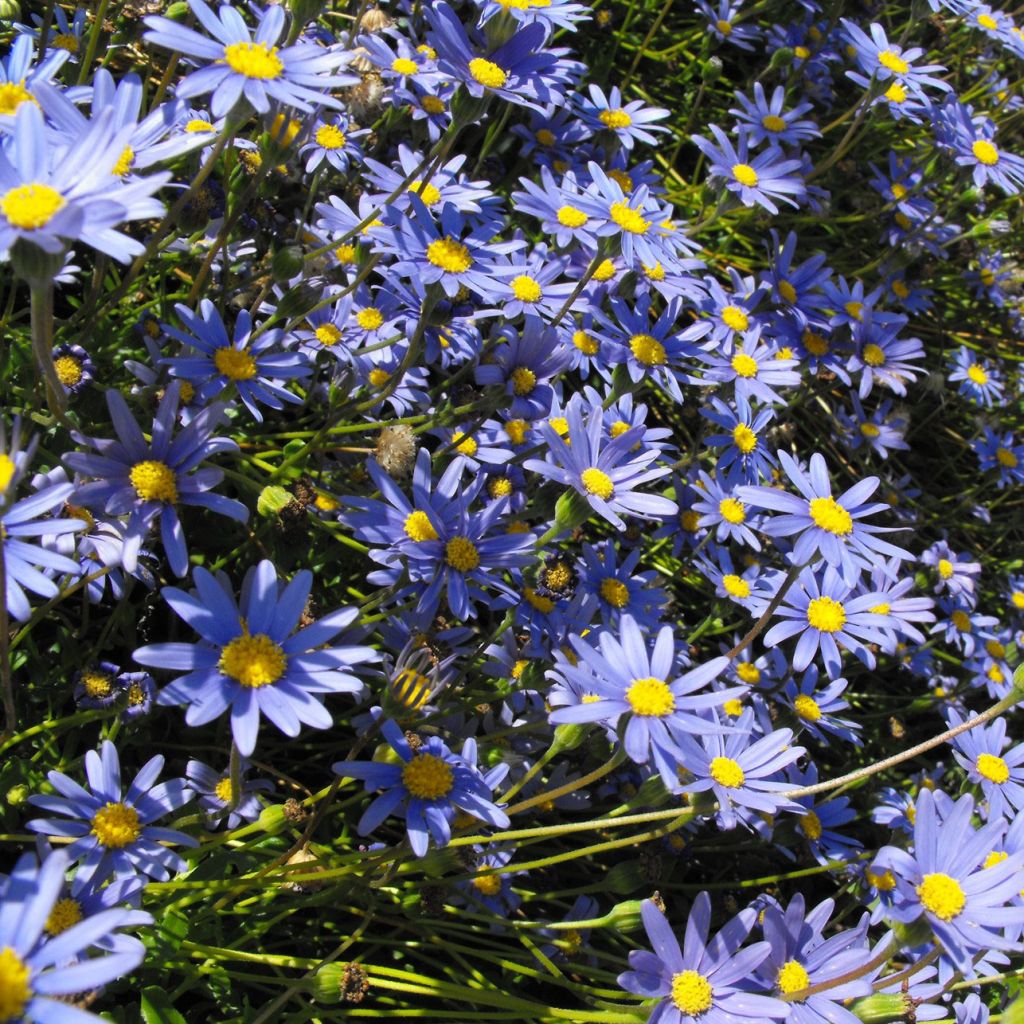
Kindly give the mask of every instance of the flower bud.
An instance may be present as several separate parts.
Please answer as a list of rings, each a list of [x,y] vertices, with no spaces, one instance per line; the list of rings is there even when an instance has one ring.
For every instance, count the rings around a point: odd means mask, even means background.
[[[702,82],[707,85],[711,85],[718,81],[722,74],[723,70],[723,63],[720,58],[712,56],[701,66],[701,74]]]
[[[879,992],[856,1001],[848,1009],[865,1024],[887,1024],[891,1022],[903,1021],[907,1019],[907,1014],[911,1007],[907,998],[902,993],[890,994]]]
[[[273,277],[276,282],[288,282],[300,274],[304,267],[304,257],[301,247],[294,245],[289,245],[280,249],[272,256],[271,269]]]
[[[616,904],[607,915],[603,918],[601,927],[610,927],[620,932],[633,932],[639,930],[642,924],[641,914],[642,900],[628,900]]]

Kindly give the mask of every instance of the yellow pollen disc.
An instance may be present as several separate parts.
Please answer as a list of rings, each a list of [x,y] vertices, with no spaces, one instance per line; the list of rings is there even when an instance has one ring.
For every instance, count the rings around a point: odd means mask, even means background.
[[[0,201],[0,211],[12,226],[24,230],[35,230],[45,226],[66,204],[66,199],[55,189],[45,184],[37,183],[17,186],[7,191]]]
[[[759,180],[758,174],[749,164],[737,163],[731,168],[734,179],[744,186],[749,187],[756,187]]]
[[[285,673],[287,666],[287,658],[282,649],[265,634],[243,634],[228,643],[224,648],[218,663],[218,668],[221,673],[234,679],[246,688],[259,688],[276,683]]]
[[[1008,853],[1003,851],[992,851],[985,859],[982,865],[983,868],[986,869],[997,865],[1008,859]]]
[[[944,580],[947,580],[953,576],[954,570],[953,564],[948,560],[944,558],[938,561],[937,566],[939,576]]]
[[[820,839],[822,834],[822,826],[819,816],[813,811],[809,811],[797,821],[797,826],[809,840],[816,841]]]
[[[910,230],[911,222],[908,216],[901,211],[894,214],[894,219],[901,228],[905,230]]]
[[[812,722],[817,722],[822,716],[821,710],[815,699],[808,695],[800,694],[795,699],[794,704],[794,708],[798,716],[805,721]]]
[[[762,117],[761,124],[766,130],[777,133],[785,130],[786,126],[785,120],[779,115],[769,114]]]
[[[359,326],[368,331],[376,330],[383,324],[384,320],[383,314],[377,309],[373,307],[367,307],[357,312],[356,319]]]
[[[581,482],[586,492],[607,501],[613,494],[614,486],[610,477],[602,471],[594,467],[590,467],[581,473]]]
[[[979,162],[987,166],[993,166],[999,162],[999,153],[995,146],[986,140],[977,140],[972,145],[972,153]]]
[[[879,63],[884,67],[896,74],[906,74],[910,67],[910,65],[892,50],[884,50],[878,54]]]
[[[109,674],[96,671],[84,671],[80,677],[80,681],[87,695],[92,698],[102,698],[108,696],[112,687],[112,680]]]
[[[119,802],[108,802],[96,812],[91,821],[91,830],[101,845],[111,849],[121,849],[138,840],[142,830],[137,812],[134,808]]]
[[[869,870],[866,873],[866,879],[870,885],[879,891],[891,891],[895,888],[896,882],[895,877],[888,869],[880,873],[876,873]]]
[[[877,438],[881,432],[878,426],[869,422],[865,422],[859,425],[859,431],[864,437],[871,438]]]
[[[376,388],[383,387],[390,380],[391,374],[386,370],[379,368],[374,368],[369,372],[368,377],[370,385]]]
[[[79,47],[79,41],[73,34],[59,33],[52,38],[51,43],[54,48],[65,50],[72,54],[78,53]]]
[[[730,22],[723,19],[716,20],[716,27],[720,34],[727,37],[732,34],[733,28]]]
[[[893,199],[897,201],[901,200],[906,196],[908,191],[906,187],[900,183],[894,183],[891,187],[890,191]]]
[[[536,303],[542,296],[542,289],[540,284],[533,278],[527,275],[518,275],[511,281],[511,287],[514,297],[521,302]]]
[[[494,499],[511,495],[513,491],[513,486],[511,481],[506,477],[495,477],[488,484],[488,493]]]
[[[326,323],[316,328],[314,333],[317,340],[325,347],[330,347],[336,344],[342,338],[342,332],[334,323]]]
[[[416,52],[425,55],[428,59],[435,60],[437,57],[437,52],[433,47],[427,44],[421,44],[416,47]]]
[[[797,293],[793,285],[787,280],[781,280],[778,284],[778,290],[783,299],[790,304],[795,304],[797,300]]]
[[[724,589],[729,596],[740,599],[745,599],[749,597],[751,593],[751,588],[749,582],[738,575],[732,574],[728,574],[722,577],[722,584]]]
[[[958,609],[953,612],[950,617],[953,624],[958,631],[963,632],[969,632],[971,628],[971,622],[967,613]]]
[[[711,1007],[713,1000],[713,989],[706,977],[693,970],[685,970],[672,975],[671,1000],[673,1004],[682,1014],[695,1017],[703,1013]]]
[[[208,120],[200,119],[193,119],[186,123],[185,130],[188,133],[205,133],[216,131],[214,124]]]
[[[809,602],[807,610],[807,618],[810,626],[822,632],[835,633],[842,629],[846,621],[846,612],[842,603],[826,596],[822,596],[814,599]]]
[[[993,682],[997,684],[1002,684],[1005,680],[1004,674],[998,665],[992,665],[986,672],[987,677]]]
[[[754,431],[747,425],[740,423],[733,430],[732,434],[734,443],[738,450],[745,455],[750,453],[756,448],[757,442],[757,437]]]
[[[801,60],[806,60],[810,55],[810,51],[807,47],[801,46],[796,46],[794,49],[794,56]]]
[[[337,126],[329,124],[319,126],[315,134],[315,143],[325,150],[336,150],[344,147],[346,143],[346,136]]]
[[[869,343],[864,346],[863,353],[864,362],[869,366],[874,367],[879,367],[885,364],[886,359],[884,351],[881,347],[874,343]]]
[[[742,524],[746,518],[744,503],[739,500],[734,498],[724,498],[719,503],[719,512],[722,518],[727,522],[734,525]]]
[[[755,359],[746,353],[739,352],[731,359],[731,366],[737,376],[749,379],[756,376],[758,371],[758,365]]]
[[[749,319],[746,313],[742,308],[732,305],[727,305],[722,311],[721,318],[724,323],[734,331],[744,331],[748,329],[749,325]]]
[[[1000,786],[1009,780],[1010,774],[1009,768],[1005,760],[998,756],[987,753],[983,753],[978,756],[975,767],[978,773],[985,779]]]
[[[435,266],[449,273],[458,274],[466,272],[472,265],[473,261],[469,254],[468,247],[451,237],[445,237],[431,242],[427,248],[426,255],[429,262]]]
[[[535,134],[535,139],[541,146],[548,147],[552,146],[556,143],[556,138],[553,132],[545,128],[540,128]]]
[[[808,987],[810,981],[808,973],[802,965],[795,960],[790,960],[783,965],[779,971],[777,978],[777,985],[781,994],[789,995],[802,989]]]
[[[420,101],[422,109],[429,114],[436,115],[443,113],[446,108],[444,101],[438,97],[433,95],[424,95]]]
[[[815,525],[829,533],[839,536],[845,536],[851,533],[853,528],[853,521],[848,511],[831,497],[814,499],[809,502],[809,513]]]
[[[872,607],[868,610],[872,614],[885,615],[889,615],[891,611],[891,604],[884,602]]]
[[[214,363],[219,373],[231,380],[236,381],[250,380],[256,376],[257,368],[255,359],[245,349],[237,349],[231,346],[226,346],[216,350],[213,357]]]
[[[113,176],[123,177],[128,174],[132,167],[134,162],[135,154],[134,150],[128,145],[124,150],[111,172]]]
[[[544,574],[544,581],[546,586],[550,589],[558,591],[562,591],[572,582],[573,578],[571,567],[566,562],[558,562],[545,569]]]
[[[988,375],[984,368],[977,364],[971,364],[966,371],[966,376],[974,383],[980,386],[985,385],[988,381]]]
[[[1015,608],[1024,610],[1024,591],[1018,591],[1020,590],[1012,592],[1010,599]],[[2,467],[0,469],[0,492],[4,489],[6,485],[3,481]]]
[[[736,665],[736,673],[740,680],[750,685],[757,684],[760,680],[760,671],[754,663],[750,662],[743,662]]]
[[[611,577],[603,580],[600,587],[600,595],[605,602],[614,607],[621,609],[627,605],[629,600],[629,591],[627,585],[615,578]]]
[[[620,420],[614,422],[609,428],[609,434],[612,439],[614,439],[626,433],[631,428],[630,424]]]
[[[1016,468],[1019,460],[1013,452],[1003,447],[999,447],[996,451],[996,458],[999,464],[1007,468]]]
[[[402,75],[410,75],[414,74],[419,70],[417,64],[409,58],[396,58],[391,65],[391,70]]]
[[[994,31],[998,28],[998,24],[994,18],[984,12],[977,15],[977,24],[983,28],[990,31]]]
[[[594,279],[601,283],[607,282],[615,276],[616,270],[614,262],[610,259],[604,259],[594,273]]]
[[[4,1024],[21,1020],[23,1012],[32,997],[32,990],[29,984],[31,970],[14,951],[11,947],[5,946],[0,951],[0,1021]]]
[[[0,84],[0,114],[9,116],[14,114],[20,105],[24,102],[36,102],[32,94],[26,89],[23,80],[19,83],[8,82]]]
[[[862,318],[863,305],[864,304],[858,301],[852,300],[844,304],[844,310],[851,318],[859,322]]]
[[[910,289],[904,281],[897,279],[892,282],[892,290],[900,299],[906,299],[910,293]]]
[[[992,658],[1004,658],[1006,654],[1006,648],[999,642],[995,640],[988,640],[985,644],[985,650]]]
[[[573,229],[581,227],[586,224],[589,219],[588,215],[582,211],[570,205],[562,205],[557,212],[557,219],[560,225]]]
[[[446,542],[446,561],[449,566],[457,571],[465,573],[475,570],[480,565],[480,556],[477,548],[467,537],[457,536]]]
[[[7,489],[16,472],[16,466],[14,461],[8,455],[0,453],[0,494],[3,494]]]
[[[696,533],[700,527],[699,526],[700,514],[694,510],[690,509],[680,514],[679,520],[681,528],[690,533]]]
[[[45,931],[51,936],[56,936],[81,921],[83,916],[81,906],[77,900],[66,896],[56,902],[46,920]],[[0,1020],[7,1020],[2,1015],[2,1003],[0,1003]],[[0,992],[4,991],[0,985]]]
[[[529,660],[521,659],[515,662],[512,668],[511,673],[512,678],[517,680],[521,678],[522,674],[529,665]]]
[[[469,72],[475,81],[487,88],[497,89],[504,86],[508,77],[507,72],[493,62],[480,58],[475,58],[469,62]]]
[[[452,443],[456,451],[466,456],[471,458],[476,454],[478,447],[476,440],[469,435],[459,432],[452,435]]]
[[[609,178],[617,183],[624,192],[632,191],[633,185],[632,179],[629,172],[618,168],[606,168],[606,173]]]
[[[163,462],[152,460],[147,460],[134,465],[129,474],[129,479],[139,498],[145,501],[162,501],[173,502],[177,500],[176,478],[173,471]]]
[[[524,590],[524,596],[529,604],[535,609],[544,614],[550,614],[554,609],[555,605],[553,600],[545,596],[537,594],[534,588],[526,587]]]
[[[885,99],[894,104],[901,104],[905,102],[907,98],[907,93],[902,84],[894,81],[887,89],[884,94]]]
[[[80,382],[82,378],[82,366],[73,356],[65,355],[54,360],[54,367],[59,380],[66,387],[72,387]]]
[[[406,535],[415,542],[433,541],[438,539],[438,535],[426,513],[421,510],[415,510],[407,516],[403,527]]]
[[[531,393],[536,386],[537,379],[535,373],[527,367],[518,367],[511,373],[511,378],[514,393],[518,396],[525,396]]]
[[[337,247],[334,251],[335,258],[343,265],[354,264],[356,257],[356,250],[354,245],[348,244],[344,244]]]
[[[519,419],[516,419],[505,422],[504,429],[511,443],[516,446],[524,444],[529,425],[527,421]]]
[[[634,210],[623,202],[616,202],[609,208],[609,214],[614,223],[624,231],[635,234],[643,234],[650,227],[651,221],[644,219],[639,211]]]
[[[666,274],[664,267],[658,261],[653,267],[649,267],[645,264],[642,264],[642,268],[645,275],[649,280],[661,282],[665,280]]]
[[[233,71],[248,78],[268,80],[280,77],[284,69],[284,65],[278,54],[277,47],[268,47],[264,44],[255,42],[241,42],[228,45],[225,49],[224,60]]]
[[[437,204],[441,199],[441,193],[439,189],[429,182],[415,181],[410,186],[409,191],[414,194],[417,194],[426,207],[431,207]]]
[[[214,794],[222,803],[226,804],[230,803],[232,795],[232,784],[230,776],[226,776],[218,781],[214,789]]]
[[[745,783],[745,774],[739,764],[732,758],[720,756],[712,759],[710,763],[710,774],[715,781],[726,788],[739,788]]]
[[[502,884],[502,875],[493,874],[478,875],[473,881],[474,886],[483,896],[493,897],[497,895],[501,892]]]
[[[618,129],[628,127],[632,124],[632,118],[627,112],[621,109],[612,110],[610,109],[600,112],[599,119],[603,125],[611,129]]]
[[[666,350],[662,343],[648,334],[636,334],[631,337],[629,344],[631,352],[638,362],[647,366],[660,366],[666,363]]]
[[[737,718],[741,716],[743,712],[743,704],[741,700],[736,698],[732,698],[723,703],[723,709],[729,717]]]
[[[823,356],[829,352],[829,345],[826,339],[819,334],[810,330],[806,330],[802,337],[802,343],[809,353],[816,356]]]
[[[914,824],[916,821],[916,805],[912,805],[907,808],[906,815],[911,824]]]
[[[583,330],[578,330],[573,333],[572,342],[576,348],[586,355],[593,355],[597,353],[600,346],[598,340]]]
[[[440,757],[429,754],[418,754],[402,768],[402,783],[413,797],[425,800],[436,800],[447,796],[452,790],[454,783],[454,776],[451,766]]]
[[[960,885],[955,879],[944,873],[932,873],[923,876],[921,884],[916,887],[916,892],[925,909],[943,921],[951,921],[963,911],[966,903],[966,896]]]
[[[626,692],[626,698],[635,715],[640,715],[646,718],[664,718],[676,711],[676,699],[665,680],[648,676],[643,679],[634,679],[632,685]]]

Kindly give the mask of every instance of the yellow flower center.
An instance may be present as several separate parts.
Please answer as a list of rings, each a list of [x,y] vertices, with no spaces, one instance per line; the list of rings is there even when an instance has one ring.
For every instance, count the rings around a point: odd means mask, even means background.
[[[985,650],[992,658],[1004,658],[1006,654],[1006,650],[1005,646],[993,639],[985,642]]]
[[[1009,854],[1004,851],[993,851],[988,854],[981,866],[986,869],[997,865],[1008,859]]]
[[[542,296],[542,289],[540,284],[533,278],[527,275],[517,275],[511,282],[512,291],[516,299],[523,302],[536,303]]]
[[[609,428],[609,434],[612,439],[614,439],[628,432],[631,428],[630,424],[621,420],[616,420]]]
[[[643,234],[650,226],[651,222],[643,218],[639,211],[631,209],[625,202],[616,202],[610,206],[609,214],[613,222],[624,231],[635,234]]]
[[[248,78],[268,80],[280,77],[284,69],[284,65],[278,54],[277,47],[268,47],[264,44],[256,42],[238,42],[226,46],[224,60],[233,71]]]
[[[863,303],[853,300],[844,304],[844,310],[850,317],[858,322],[862,320]]]
[[[632,124],[632,118],[627,112],[621,109],[613,110],[609,109],[601,112],[599,118],[602,124],[611,129],[618,129],[628,127]]]
[[[966,612],[958,609],[953,612],[950,617],[953,624],[958,631],[963,632],[968,632],[971,628],[971,623],[970,618]]]
[[[1024,591],[1017,590],[1011,593],[1010,599],[1015,608],[1024,610]],[[3,475],[1,470],[0,473],[0,492],[4,489],[6,485],[3,481]]]
[[[890,103],[901,104],[905,102],[907,98],[907,91],[901,83],[894,81],[887,89],[884,94],[885,97]]]
[[[483,896],[494,897],[500,893],[502,886],[502,877],[497,874],[491,873],[479,875],[472,881],[474,886]],[[490,870],[485,868],[480,870]]]
[[[783,299],[788,303],[795,304],[797,300],[797,293],[793,285],[787,280],[783,279],[778,284],[778,290]]]
[[[135,842],[142,833],[138,815],[134,808],[119,802],[108,802],[96,812],[91,821],[91,830],[101,845],[111,849],[121,849]]]
[[[823,356],[829,352],[829,345],[827,340],[821,335],[808,329],[802,336],[802,341],[804,346],[810,354],[817,356]]]
[[[996,458],[999,464],[1007,468],[1015,468],[1018,464],[1018,458],[1013,452],[1003,447],[998,447],[996,451]]]
[[[904,281],[897,279],[892,282],[892,290],[900,299],[906,299],[910,293],[910,289]]]
[[[315,142],[322,148],[326,150],[335,150],[343,148],[346,143],[346,136],[337,126],[330,124],[324,124],[319,127],[315,134]]]
[[[32,990],[29,984],[31,970],[14,951],[11,947],[5,946],[0,951],[0,1021],[4,1024],[21,1020],[22,1014],[32,995]]]
[[[614,486],[610,477],[602,471],[594,467],[590,467],[581,473],[581,482],[586,492],[607,501],[613,494]]]
[[[777,985],[781,994],[788,995],[808,987],[810,978],[807,971],[797,960],[790,960],[780,968],[777,978]]]
[[[739,788],[745,783],[745,774],[740,766],[733,758],[719,756],[712,759],[710,763],[710,774],[715,781],[726,788]]]
[[[480,558],[478,550],[472,541],[465,537],[457,536],[446,542],[446,561],[449,566],[457,571],[465,573],[475,570],[480,565]]]
[[[452,435],[452,443],[456,451],[468,457],[472,458],[476,453],[478,449],[478,445],[475,439],[471,436],[464,433],[458,432]]]
[[[987,753],[983,753],[978,756],[975,767],[978,773],[985,779],[1000,786],[1009,780],[1010,774],[1009,768],[1005,760],[998,756]]]
[[[0,494],[3,494],[7,489],[16,472],[16,466],[14,460],[7,455],[0,453]]]
[[[682,1014],[693,1017],[699,1016],[711,1007],[713,1000],[713,989],[706,977],[693,970],[685,970],[672,975],[671,1000],[673,1004]]]
[[[723,575],[722,582],[723,587],[727,594],[734,598],[745,599],[749,597],[751,593],[751,588],[749,582],[738,575],[732,574]]]
[[[17,186],[7,191],[0,201],[0,210],[11,225],[22,230],[35,230],[45,226],[66,204],[65,198],[55,189],[45,184],[36,183]]]
[[[760,680],[760,671],[754,663],[750,662],[743,662],[736,665],[736,673],[740,680],[750,685],[757,684]]]
[[[984,368],[977,364],[971,364],[966,371],[966,375],[970,381],[980,386],[984,386],[988,381],[988,375]]]
[[[409,538],[415,542],[433,541],[438,539],[438,535],[426,513],[421,510],[415,510],[408,515],[404,524],[404,531]]]
[[[410,75],[414,74],[418,71],[418,67],[416,63],[410,59],[406,58],[396,58],[391,65],[391,70],[402,75]]]
[[[822,716],[822,712],[818,704],[814,698],[805,694],[799,694],[794,701],[794,708],[798,716],[802,719],[809,722],[817,722]]]
[[[425,800],[436,800],[447,796],[452,790],[454,783],[454,776],[451,766],[439,756],[428,754],[418,754],[402,768],[402,782],[404,786],[413,797]]]
[[[749,319],[746,313],[742,308],[732,305],[728,305],[722,310],[721,317],[722,321],[734,331],[744,331],[748,329],[749,325]]]
[[[468,247],[451,237],[445,237],[432,242],[428,245],[426,253],[428,261],[435,266],[449,273],[458,274],[466,272],[472,265],[473,261],[469,254]]]
[[[545,128],[540,128],[535,134],[535,138],[539,145],[546,147],[554,146],[556,138],[553,132]]]
[[[256,376],[257,368],[255,359],[244,349],[238,349],[231,346],[226,346],[217,349],[214,354],[213,361],[219,373],[233,381],[241,381],[250,380]]]
[[[368,377],[370,385],[376,388],[382,387],[390,380],[391,374],[386,370],[379,368],[374,368],[369,372]]]
[[[719,512],[723,520],[734,525],[738,525],[744,522],[746,517],[744,504],[740,500],[733,498],[724,498],[719,503]]]
[[[65,50],[72,54],[77,53],[79,48],[79,41],[74,35],[65,33],[59,33],[52,38],[51,45],[59,49]]]
[[[230,776],[226,776],[218,781],[214,789],[214,794],[222,803],[226,804],[230,803],[232,795],[232,785]]]
[[[822,632],[835,633],[842,629],[846,621],[846,612],[842,603],[827,596],[821,596],[810,601],[807,610],[807,619],[810,626]]]
[[[525,442],[526,434],[529,428],[529,423],[521,419],[508,420],[504,426],[505,432],[514,446],[520,446]]]
[[[662,343],[648,334],[636,334],[631,337],[629,344],[631,352],[638,362],[646,366],[660,366],[666,363],[666,350]]]
[[[921,884],[916,888],[916,892],[924,908],[941,920],[948,922],[957,917],[964,909],[966,902],[966,896],[960,885],[955,879],[944,873],[932,873],[923,876]]]
[[[604,259],[594,273],[594,279],[601,283],[609,281],[615,276],[616,270],[614,262],[610,259]]]
[[[514,393],[518,396],[525,396],[531,393],[536,386],[537,379],[535,373],[527,367],[518,367],[511,373],[511,378]]]
[[[681,513],[679,517],[680,527],[684,530],[690,533],[696,533],[699,528],[700,515],[695,510],[691,509]]]
[[[896,74],[905,74],[911,66],[895,52],[887,49],[878,54],[879,63],[884,67]]]
[[[54,359],[54,367],[59,380],[66,387],[73,387],[81,381],[83,373],[81,365],[78,360],[68,354]]]
[[[822,826],[819,816],[813,811],[809,811],[798,820],[797,826],[809,840],[816,841],[820,839],[822,834]]]
[[[334,251],[335,258],[343,265],[348,265],[354,263],[356,258],[356,249],[354,245],[348,244],[344,244],[337,247]]]
[[[761,123],[766,130],[777,133],[786,129],[786,121],[780,116],[772,114],[762,116]]]
[[[186,133],[202,133],[213,132],[216,130],[214,124],[208,120],[200,119],[191,119],[185,126]]]
[[[557,219],[560,225],[573,229],[581,227],[589,221],[589,216],[584,212],[570,205],[562,205],[557,212]]]
[[[129,173],[134,163],[135,153],[132,147],[128,146],[124,150],[111,172],[113,176],[123,177]]]
[[[988,166],[992,166],[998,163],[999,159],[999,153],[995,146],[986,140],[977,140],[972,145],[972,152],[976,159],[982,164]]]
[[[314,333],[317,340],[325,347],[330,347],[336,344],[342,338],[342,332],[334,323],[326,323],[316,328]]]
[[[535,609],[544,614],[548,614],[555,609],[554,601],[545,596],[537,594],[535,590],[529,586],[524,589],[524,595],[528,603]]]
[[[741,716],[743,712],[743,704],[741,700],[737,698],[733,698],[724,702],[723,709],[729,717],[737,718]]]
[[[25,87],[23,79],[20,83],[9,82],[0,84],[0,115],[12,116],[23,102],[36,102],[34,97]]]
[[[83,916],[81,906],[77,900],[69,897],[58,899],[47,918],[44,929],[51,936],[55,936],[65,931],[81,921]],[[2,1007],[0,1007],[0,1020],[6,1019],[2,1015]]]
[[[287,666],[287,657],[281,648],[265,634],[244,634],[227,643],[218,662],[218,668],[221,673],[234,679],[244,687],[255,689],[276,683],[285,673]]]
[[[944,580],[951,578],[954,572],[954,568],[952,563],[947,559],[943,558],[938,561],[937,566],[939,576]]]
[[[383,324],[384,320],[383,314],[377,309],[373,307],[366,307],[358,312],[356,316],[357,323],[365,330],[370,331],[375,330]]]
[[[409,192],[417,194],[426,207],[431,207],[440,201],[441,197],[441,193],[439,189],[429,182],[415,181],[410,185]]]
[[[108,696],[112,687],[112,678],[108,673],[87,670],[81,674],[80,681],[87,695],[95,699]]]
[[[881,432],[878,426],[869,422],[865,422],[859,425],[859,431],[864,437],[873,438],[877,438]]]
[[[443,113],[446,109],[444,101],[436,96],[427,94],[423,96],[420,101],[423,110],[432,115],[437,115]]]
[[[732,433],[734,444],[741,453],[745,454],[749,454],[756,448],[757,442],[757,435],[750,427],[741,423],[736,425]]]
[[[748,187],[753,187],[757,186],[759,179],[758,175],[752,166],[742,163],[738,163],[732,166],[732,173],[734,178],[742,185]]]
[[[814,499],[809,502],[809,509],[810,515],[815,525],[829,533],[839,536],[845,536],[852,532],[853,526],[853,521],[849,512],[831,497]]]
[[[749,378],[756,377],[758,370],[758,365],[755,359],[746,353],[740,352],[733,356],[731,363],[732,368],[738,377]]]
[[[863,353],[864,362],[869,366],[874,367],[879,367],[884,365],[886,359],[884,351],[881,347],[874,343],[869,343],[864,346]]]
[[[977,16],[977,21],[978,25],[987,30],[994,31],[998,28],[998,24],[992,16],[985,13],[979,13]]]
[[[720,34],[727,37],[732,34],[733,28],[730,22],[723,19],[716,20],[716,27]]]
[[[144,501],[162,501],[173,502],[177,500],[176,478],[174,473],[165,463],[154,460],[148,460],[135,464],[129,474],[129,479],[139,498]]]
[[[496,89],[503,87],[507,81],[508,75],[503,69],[493,62],[480,58],[475,58],[469,62],[469,71],[475,81],[487,88]]]
[[[603,580],[600,587],[600,595],[605,602],[616,608],[624,608],[629,602],[629,591],[627,585],[612,576]]]

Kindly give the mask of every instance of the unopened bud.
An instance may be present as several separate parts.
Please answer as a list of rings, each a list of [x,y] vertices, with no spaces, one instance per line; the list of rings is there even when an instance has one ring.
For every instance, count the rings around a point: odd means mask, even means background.
[[[711,85],[718,81],[722,74],[723,70],[723,63],[720,58],[712,56],[701,66],[701,74],[702,82],[707,85]]]
[[[876,993],[854,1002],[848,1009],[865,1024],[887,1024],[891,1022],[903,1021],[907,1019],[907,1013],[912,1007],[905,995],[899,994]]]
[[[779,47],[773,54],[770,60],[769,68],[774,71],[784,69],[790,67],[793,61],[795,55],[793,49],[789,47]]]

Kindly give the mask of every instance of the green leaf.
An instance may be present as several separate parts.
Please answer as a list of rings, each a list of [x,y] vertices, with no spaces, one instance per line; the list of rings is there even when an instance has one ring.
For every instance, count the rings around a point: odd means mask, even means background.
[[[141,992],[141,1012],[145,1024],[187,1024],[185,1018],[174,1008],[166,991],[156,986],[149,986]]]

